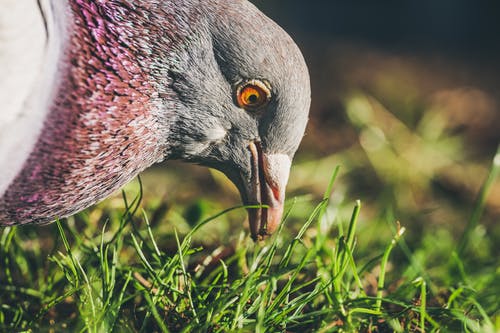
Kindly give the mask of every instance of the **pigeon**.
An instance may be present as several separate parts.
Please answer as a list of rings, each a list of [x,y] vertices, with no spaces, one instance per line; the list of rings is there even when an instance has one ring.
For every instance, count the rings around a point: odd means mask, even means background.
[[[283,29],[246,0],[3,0],[0,15],[0,98],[2,102],[0,116],[0,225],[46,224],[72,215],[104,199],[151,165],[166,160],[180,160],[220,170],[235,184],[245,205],[254,205],[247,211],[252,239],[262,239],[276,230],[282,218],[286,186],[293,157],[304,134],[310,106],[310,80],[305,60],[297,45]]]

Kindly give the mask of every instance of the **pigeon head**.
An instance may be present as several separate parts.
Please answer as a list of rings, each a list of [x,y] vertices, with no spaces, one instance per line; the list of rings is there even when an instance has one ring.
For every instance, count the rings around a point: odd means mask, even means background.
[[[247,1],[209,1],[206,19],[198,28],[183,51],[178,53],[178,60],[170,72],[173,79],[171,88],[176,94],[176,122],[170,129],[171,158],[176,158],[214,168],[226,174],[239,189],[244,205],[262,205],[263,207],[248,209],[252,238],[258,239],[272,233],[278,226],[282,216],[285,191],[292,159],[299,145],[307,123],[310,100],[310,87],[308,71],[300,51],[290,37],[275,23],[265,16]]]
[[[96,1],[92,0],[34,2],[31,9],[39,24],[31,25],[15,20],[20,32],[28,27],[46,42],[33,57],[38,63],[22,57],[7,58],[19,68],[26,68],[24,75],[32,81],[18,97],[23,100],[19,107],[11,103],[6,113],[8,122],[0,125],[0,169],[9,171],[0,175],[0,225],[41,224],[72,215],[105,198],[152,164],[165,159],[178,159],[218,169],[227,175],[239,189],[244,203],[261,207],[248,210],[253,239],[262,238],[276,229],[282,217],[285,188],[293,156],[304,133],[310,101],[310,88],[307,68],[299,49],[285,32],[246,0],[171,0],[159,1],[137,0]],[[20,44],[21,53],[31,49],[30,38],[12,39],[14,45]]]

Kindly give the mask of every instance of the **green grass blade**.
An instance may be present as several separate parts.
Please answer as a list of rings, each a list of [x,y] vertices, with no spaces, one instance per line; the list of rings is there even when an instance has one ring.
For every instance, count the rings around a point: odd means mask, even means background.
[[[389,245],[384,252],[381,262],[380,267],[380,274],[378,282],[377,298],[376,305],[376,311],[381,311],[381,308],[385,283],[386,269],[389,257],[394,247],[398,242],[401,237],[405,232],[405,228],[398,227],[398,230],[396,234]]]
[[[489,173],[480,190],[471,216],[462,235],[457,247],[457,253],[461,258],[468,245],[471,235],[471,234],[476,227],[478,225],[483,213],[486,201],[491,189],[497,178],[500,171],[500,145],[499,145],[496,153],[493,160]]]

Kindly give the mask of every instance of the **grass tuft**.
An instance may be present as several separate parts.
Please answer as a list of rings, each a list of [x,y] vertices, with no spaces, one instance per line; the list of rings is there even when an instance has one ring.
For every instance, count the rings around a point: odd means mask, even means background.
[[[148,217],[156,212],[141,209],[142,190],[131,200],[123,193],[123,209],[121,213],[105,213],[106,208],[96,207],[88,214],[83,214],[43,229],[41,234],[35,227],[8,227],[1,230],[0,249],[2,268],[0,272],[0,328],[5,331],[55,331],[64,330],[92,332],[303,332],[390,331],[449,332],[462,331],[477,332],[498,330],[498,300],[487,293],[499,278],[498,270],[493,269],[476,280],[469,269],[470,259],[462,255],[470,236],[464,236],[459,244],[448,244],[446,248],[458,248],[451,257],[452,264],[434,268],[422,259],[432,251],[423,242],[421,248],[411,248],[404,240],[405,228],[387,221],[394,236],[379,240],[382,246],[367,250],[361,239],[372,230],[358,227],[364,223],[360,200],[356,201],[350,215],[329,214],[334,207],[338,213],[346,210],[331,200],[339,168],[335,168],[324,195],[293,235],[289,235],[297,201],[290,206],[285,218],[287,228],[281,226],[276,234],[264,243],[253,243],[245,233],[237,234],[229,244],[205,244],[200,240],[211,225],[232,212],[246,207],[231,208],[206,218],[183,234],[175,226],[164,223],[151,223]],[[496,174],[498,165],[494,164],[474,210],[480,210],[492,178]],[[479,213],[474,213],[472,223],[477,227]],[[437,235],[428,235],[431,243]]]

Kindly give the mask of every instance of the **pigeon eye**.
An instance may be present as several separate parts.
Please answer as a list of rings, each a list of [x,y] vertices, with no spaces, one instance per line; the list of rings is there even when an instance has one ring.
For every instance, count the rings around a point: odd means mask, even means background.
[[[258,110],[267,105],[271,97],[271,92],[268,86],[263,81],[257,80],[250,80],[239,85],[236,90],[236,102],[238,106],[248,111],[254,111]]]

